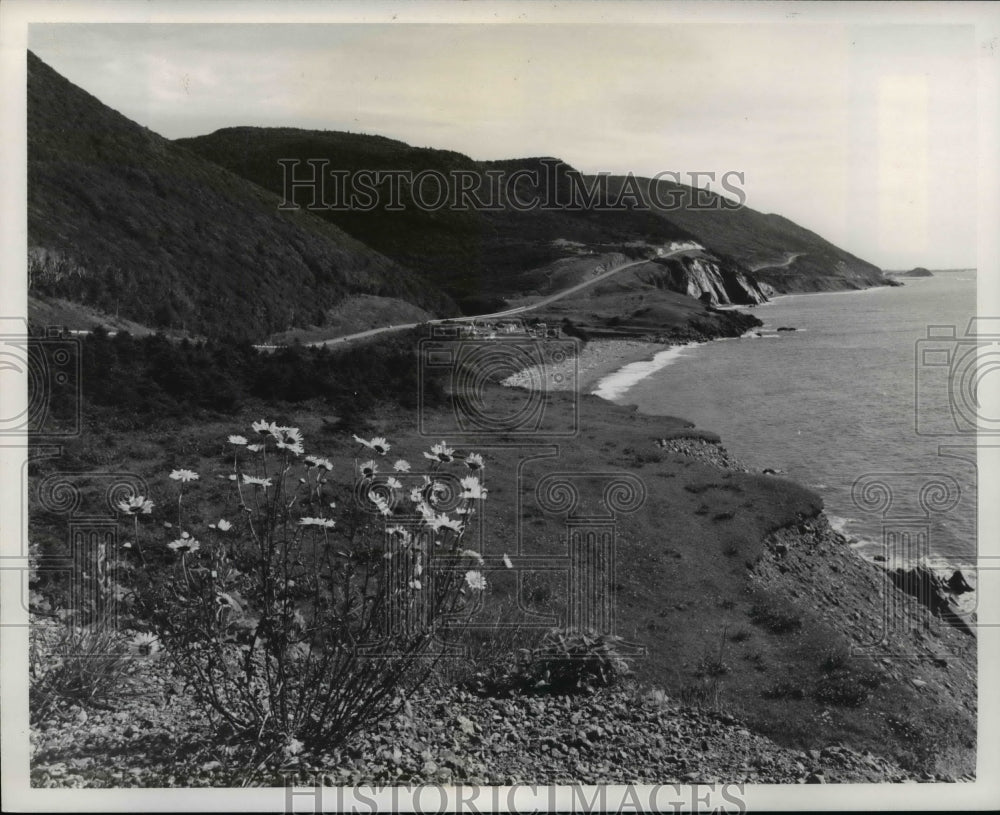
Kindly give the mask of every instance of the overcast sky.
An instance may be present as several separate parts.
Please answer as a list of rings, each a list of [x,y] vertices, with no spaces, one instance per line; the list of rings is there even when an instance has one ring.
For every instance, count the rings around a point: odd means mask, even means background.
[[[478,159],[556,155],[584,172],[744,172],[748,207],[784,215],[883,268],[974,266],[976,262],[976,39],[968,26],[750,25],[271,25],[32,25],[28,31],[31,49],[61,74],[130,118],[169,138],[198,135],[237,125],[288,126],[381,134],[416,145],[457,150]]]

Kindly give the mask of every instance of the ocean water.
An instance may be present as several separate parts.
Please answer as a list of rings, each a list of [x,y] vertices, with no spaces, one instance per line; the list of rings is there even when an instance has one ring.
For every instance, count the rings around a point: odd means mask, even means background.
[[[963,340],[969,322],[976,312],[976,276],[973,270],[906,279],[905,286],[850,292],[783,296],[752,310],[765,324],[760,335],[671,349],[651,361],[625,368],[599,383],[595,392],[618,403],[635,404],[643,413],[684,417],[720,434],[727,449],[750,466],[772,469],[821,493],[830,520],[867,557],[882,553],[908,560],[928,555],[940,565],[970,569],[976,554],[976,481],[974,437],[954,420],[968,414],[970,401],[967,352],[977,344]],[[898,533],[925,530],[924,543],[912,535],[904,546]],[[797,328],[795,332],[776,332],[783,325]],[[928,326],[934,326],[935,339],[928,341]],[[941,326],[954,326],[955,339]],[[891,494],[889,507],[879,501]]]

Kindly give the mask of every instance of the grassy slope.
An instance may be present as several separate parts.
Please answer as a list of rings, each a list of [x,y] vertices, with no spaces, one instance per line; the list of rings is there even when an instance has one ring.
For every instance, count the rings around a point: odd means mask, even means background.
[[[893,658],[887,663],[853,663],[876,674],[879,686],[859,708],[816,700],[815,689],[844,673],[838,666],[831,675],[824,663],[879,626],[880,605],[878,571],[822,536],[821,500],[815,493],[784,479],[724,470],[679,453],[657,450],[654,439],[687,433],[683,420],[644,416],[588,396],[580,401],[579,432],[573,439],[550,434],[573,426],[573,395],[555,394],[549,397],[547,430],[534,438],[498,437],[468,446],[486,453],[489,493],[481,541],[470,539],[496,565],[501,554],[565,557],[565,519],[542,510],[534,494],[537,481],[548,473],[633,473],[645,484],[645,504],[619,520],[616,583],[618,632],[647,652],[634,663],[639,677],[682,699],[718,705],[779,742],[803,749],[818,749],[837,741],[900,760],[906,766],[957,773],[969,771],[975,736],[974,643],[932,620],[922,640],[899,634],[881,653]],[[46,470],[131,471],[146,478],[159,505],[149,520],[153,540],[165,544],[169,531],[156,532],[161,521],[171,519],[174,484],[165,477],[172,467],[191,467],[203,476],[184,498],[192,530],[236,511],[225,482],[214,477],[231,466],[226,434],[241,431],[260,415],[259,409],[231,421],[104,436],[95,430],[68,445],[65,459],[40,463],[37,474]],[[317,417],[325,409],[319,405],[274,417],[303,427],[307,450],[333,458],[338,481],[348,478],[359,450],[346,433],[333,434]],[[559,572],[530,570],[521,574],[522,622],[544,627],[552,622],[537,614],[559,613],[567,590]],[[371,418],[370,431],[388,435],[398,453],[417,463],[431,440],[417,435],[413,412],[387,408]],[[32,515],[32,540],[53,547],[65,540],[64,521],[36,511]],[[501,568],[491,573],[490,603],[502,604],[514,590],[514,577]],[[493,412],[512,414],[525,393],[498,389],[486,395]],[[600,483],[580,481],[581,514],[602,511]],[[794,552],[779,559],[765,542],[775,531]],[[427,414],[431,428],[452,422],[449,412]],[[784,696],[767,696],[767,692],[790,682]],[[919,690],[909,680],[921,676],[930,686]],[[927,659],[932,646],[945,668]]]
[[[757,277],[782,292],[864,287],[884,283],[880,270],[783,217],[760,213],[748,208],[728,212],[694,207],[691,188],[660,180],[660,201],[678,197],[679,207],[646,211],[534,211],[460,212],[444,209],[428,214],[409,204],[401,212],[326,212],[322,215],[378,250],[427,274],[458,296],[510,289],[513,274],[548,264],[571,253],[566,247],[551,243],[561,238],[594,247],[640,241],[660,244],[673,239],[695,238],[717,253],[749,266],[780,262],[791,252],[803,254],[787,267],[761,270]],[[414,147],[382,137],[327,131],[243,127],[224,129],[208,135],[179,141],[194,151],[276,192],[283,191],[283,172],[279,158],[329,159],[329,169],[356,171],[363,168],[423,170],[536,171],[540,180],[548,177],[540,159],[530,158],[480,163],[454,152]],[[565,169],[556,178],[559,200],[569,200]],[[610,178],[607,191],[613,202],[621,189],[622,178]],[[520,191],[526,201],[539,189],[527,183]],[[305,206],[311,196],[307,189],[296,199]],[[642,178],[637,189],[645,191],[650,183]],[[312,170],[302,164],[302,175]]]
[[[255,339],[277,331],[323,321],[324,312],[353,292],[398,297],[441,314],[451,309],[448,300],[409,272],[328,223],[305,212],[280,213],[276,196],[135,124],[76,87],[28,53],[28,221],[33,293],[62,297],[148,325],[182,328],[197,334],[231,334]]]
[[[434,212],[423,211],[410,202],[404,189],[403,211],[385,212],[380,206],[372,211],[327,211],[317,213],[386,255],[425,274],[459,298],[499,292],[506,293],[511,276],[545,264],[571,253],[551,243],[560,238],[596,245],[612,245],[639,239],[656,243],[690,237],[685,231],[649,213],[607,213],[548,211],[517,212],[508,207],[498,211],[456,211],[446,207]],[[329,159],[329,169],[354,171],[364,169],[450,172],[456,170],[483,171],[538,167],[537,160],[527,159],[514,162],[477,162],[459,153],[415,147],[381,137],[329,131],[309,131],[286,128],[226,128],[202,137],[178,140],[179,144],[277,193],[283,190],[283,171],[278,159]],[[304,207],[311,201],[311,190],[298,190],[296,200]],[[528,184],[518,193],[527,201],[538,191]],[[304,177],[312,171],[303,163],[298,172]],[[330,181],[326,199],[333,201],[333,185]],[[486,189],[478,195],[487,199]]]

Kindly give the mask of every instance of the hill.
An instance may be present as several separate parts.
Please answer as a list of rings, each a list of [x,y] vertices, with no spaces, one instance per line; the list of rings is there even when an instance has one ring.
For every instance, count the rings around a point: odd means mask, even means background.
[[[313,178],[309,160],[327,160],[324,169],[356,175],[367,170],[407,173],[399,182],[372,184],[381,204],[366,211],[361,207],[335,208],[342,190],[329,178],[317,203],[332,205],[315,213],[390,257],[421,272],[465,304],[466,314],[490,310],[483,298],[513,294],[511,277],[570,255],[564,241],[611,251],[630,242],[641,245],[691,237],[687,233],[649,213],[576,212],[536,207],[524,212],[511,197],[527,202],[542,198],[545,192],[527,175],[508,189],[505,180],[498,190],[491,187],[488,172],[508,176],[516,170],[538,171],[544,158],[511,162],[477,162],[457,152],[415,147],[382,137],[330,131],[311,131],[286,128],[226,128],[202,137],[178,140],[179,144],[279,194],[284,193],[286,172],[296,180]],[[496,206],[486,209],[475,205],[469,197],[465,210],[446,205],[434,209],[419,204],[436,204],[438,187],[435,178],[453,179],[464,173],[470,180],[470,196]],[[292,200],[304,208],[314,202],[315,188],[305,185],[292,191]],[[415,192],[407,178],[426,173]],[[398,195],[399,209],[389,210],[382,205]],[[283,160],[300,162],[286,171]],[[458,201],[456,185],[449,186]]]
[[[206,136],[179,140],[183,146],[281,195],[290,180],[312,180],[314,165],[327,175],[323,191],[308,183],[289,190],[289,199],[303,207],[318,204],[317,214],[394,259],[424,273],[460,300],[487,295],[510,296],[518,293],[517,275],[581,253],[621,251],[633,257],[655,256],[655,249],[673,241],[697,241],[722,261],[782,292],[858,288],[889,283],[881,271],[785,218],[748,209],[723,209],[719,196],[709,194],[714,210],[692,188],[662,180],[632,179],[640,205],[628,206],[624,177],[598,178],[584,175],[555,158],[540,157],[480,162],[455,152],[416,147],[382,137],[331,131],[241,127],[222,129]],[[328,175],[333,171],[352,181],[359,172],[376,169],[389,173],[406,172],[415,182],[421,172],[426,174],[416,193],[405,176],[398,177],[398,209],[385,209],[392,194],[389,180],[369,186],[380,195],[380,203],[367,211],[337,207],[347,187]],[[467,204],[474,197],[496,206],[461,210],[446,205],[430,211],[414,204],[414,200],[435,203],[440,186],[432,177],[443,176],[451,180],[451,200],[460,201],[455,173],[469,177]],[[586,207],[568,205],[589,199]],[[473,314],[479,303],[465,309]]]
[[[29,294],[43,303],[36,313],[52,311],[44,305],[68,300],[101,313],[156,328],[183,329],[192,334],[257,339],[279,331],[327,323],[327,314],[352,295],[370,295],[399,301],[439,315],[455,311],[452,302],[412,272],[308,212],[279,212],[280,201],[271,193],[136,124],[66,80],[29,51],[28,58],[28,178]]]

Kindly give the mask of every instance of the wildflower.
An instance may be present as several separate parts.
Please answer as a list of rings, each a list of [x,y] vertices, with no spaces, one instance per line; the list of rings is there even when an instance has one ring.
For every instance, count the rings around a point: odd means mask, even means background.
[[[403,485],[394,477],[390,476],[386,480],[385,484],[391,489],[397,489],[401,490]]]
[[[478,571],[470,570],[465,573],[465,580],[467,585],[474,590],[484,590],[487,584],[484,576]]]
[[[434,504],[438,503],[441,499],[447,495],[447,488],[444,483],[437,481],[432,481],[428,475],[423,476],[423,486],[412,488],[409,495],[411,501],[416,504],[427,502]]]
[[[308,455],[304,457],[304,461],[311,467],[317,466],[318,460],[317,456],[312,455]]]
[[[115,506],[123,513],[131,515],[146,514],[150,514],[154,505],[152,501],[142,496],[135,496],[121,501]]]
[[[246,485],[252,485],[266,488],[272,486],[270,479],[267,479],[243,474],[243,483]]]
[[[479,453],[469,453],[465,459],[465,464],[470,470],[479,471],[483,469],[485,465],[483,458]]]
[[[247,450],[251,452],[259,452],[264,449],[264,445],[255,443],[255,444],[247,444]]]
[[[248,441],[244,436],[240,435],[230,435],[228,438],[228,443],[239,446],[243,446],[247,445]]]
[[[299,526],[317,526],[325,528],[333,528],[335,525],[335,521],[333,520],[316,517],[303,517],[299,519]]]
[[[168,547],[176,552],[185,553],[194,553],[200,549],[200,543],[185,532],[180,538],[168,544]]]
[[[409,543],[412,538],[412,536],[410,532],[404,528],[399,526],[386,527],[386,533],[391,536],[397,536],[401,538],[404,546]]]
[[[509,556],[505,553],[502,558],[504,565],[507,569],[513,569],[513,564]]]
[[[198,480],[199,475],[193,471],[188,469],[176,469],[171,472],[169,476],[170,479],[184,482],[188,482]]]
[[[479,479],[474,476],[469,476],[461,479],[460,483],[463,489],[462,498],[470,500],[485,500],[487,495],[487,490],[480,483]]]
[[[333,468],[333,464],[328,459],[324,458],[317,458],[316,462],[316,466],[323,468],[327,471],[331,471]]]
[[[228,521],[224,519],[220,519],[216,525],[219,531],[224,532],[228,531],[232,528],[232,524]]]
[[[370,460],[359,464],[359,470],[364,478],[369,479],[373,478],[378,471],[378,467],[374,460]]]
[[[384,437],[374,437],[370,440],[365,440],[354,434],[354,440],[380,455],[385,455],[391,448],[391,446]]]
[[[439,444],[436,444],[431,447],[431,453],[424,452],[423,456],[428,459],[436,462],[449,463],[454,460],[454,449],[447,447],[447,442],[443,441]]]
[[[252,424],[252,429],[257,432],[263,435],[269,434],[273,434],[276,428],[275,424],[262,419]]]
[[[461,521],[451,518],[445,513],[436,513],[426,505],[422,505],[431,511],[425,512],[420,508],[424,518],[425,523],[435,532],[443,528],[448,529],[460,534],[463,529],[463,525]]]
[[[400,472],[405,473],[410,471],[411,467],[408,461],[403,459],[399,459],[394,463],[393,468],[396,472]]]
[[[304,451],[302,434],[298,428],[290,427],[279,427],[275,426],[270,430],[276,440],[278,448],[287,449],[297,455],[301,455]]]
[[[475,560],[478,564],[482,565],[484,561],[480,553],[474,550],[470,550],[466,549],[468,550],[463,550],[460,554],[461,557],[466,557]]]
[[[143,656],[150,656],[158,652],[162,647],[160,641],[154,634],[146,632],[139,632],[129,641],[128,646],[130,652]]]
[[[376,506],[378,510],[382,515],[387,517],[393,513],[386,499],[374,491],[369,491],[368,497]]]

